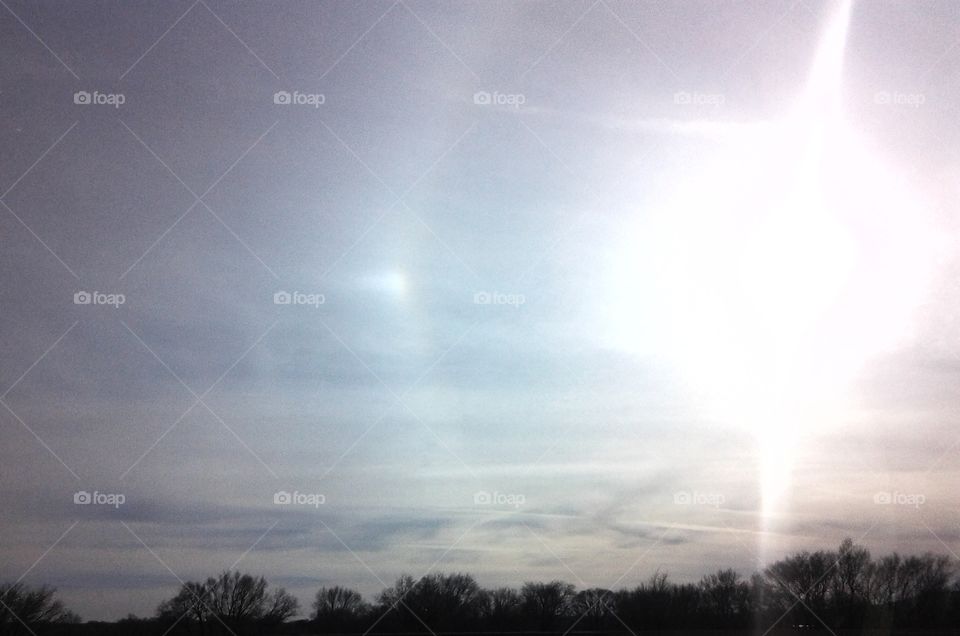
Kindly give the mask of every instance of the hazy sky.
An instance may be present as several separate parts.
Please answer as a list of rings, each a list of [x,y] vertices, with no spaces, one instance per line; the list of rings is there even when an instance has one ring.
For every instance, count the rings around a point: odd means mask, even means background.
[[[298,594],[304,608],[319,585],[338,583],[372,594],[404,572],[468,570],[485,586],[559,577],[581,586],[634,586],[658,567],[685,581],[725,564],[748,572],[790,550],[833,546],[849,534],[875,551],[960,550],[957,495],[960,353],[958,232],[960,19],[954,2],[863,2],[848,15],[838,2],[401,1],[258,4],[218,1],[38,3],[3,0],[0,7],[0,504],[0,580],[55,584],[68,605],[87,619],[150,614],[179,584],[233,567],[258,573]],[[277,492],[324,496],[296,501],[277,505]],[[74,503],[83,491],[98,501]]]

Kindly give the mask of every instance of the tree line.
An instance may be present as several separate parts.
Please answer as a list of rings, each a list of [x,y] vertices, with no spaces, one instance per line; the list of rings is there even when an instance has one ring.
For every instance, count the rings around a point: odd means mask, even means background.
[[[482,588],[469,573],[431,573],[417,579],[405,574],[370,600],[355,590],[339,586],[319,588],[313,599],[309,619],[290,621],[301,612],[298,600],[282,588],[270,588],[265,578],[231,570],[203,581],[183,583],[175,595],[159,604],[154,618],[129,617],[114,624],[83,623],[57,600],[51,587],[31,589],[21,584],[0,586],[0,634],[60,633],[65,634],[197,634],[201,636],[285,633],[406,633],[439,634],[445,632],[636,632],[654,630],[809,628],[834,631],[843,629],[954,628],[960,624],[960,582],[955,577],[955,564],[946,556],[929,553],[909,556],[894,553],[874,559],[868,550],[846,538],[837,550],[803,551],[780,560],[746,578],[731,568],[704,575],[698,583],[675,583],[659,570],[638,586],[620,589],[591,588],[579,590],[565,581],[527,582],[519,587]]]

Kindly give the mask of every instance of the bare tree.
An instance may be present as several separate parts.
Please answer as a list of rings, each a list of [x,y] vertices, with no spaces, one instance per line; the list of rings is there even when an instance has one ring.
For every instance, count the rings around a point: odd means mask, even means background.
[[[828,597],[833,587],[836,574],[837,555],[831,552],[823,551],[812,552],[804,551],[772,564],[765,570],[765,574],[778,594],[780,603],[785,607],[793,607],[798,599],[804,601],[795,606],[793,612],[795,620],[811,623],[820,620],[826,613]]]
[[[614,596],[612,591],[601,588],[590,588],[579,592],[573,597],[571,605],[573,613],[591,629],[601,629],[613,610],[614,602]]]
[[[667,572],[657,569],[650,577],[647,583],[643,586],[645,590],[654,593],[666,593],[670,591],[670,585],[668,581],[669,577]]]
[[[31,588],[21,583],[0,584],[0,633],[7,634],[32,633],[46,625],[54,624],[79,623],[80,617],[66,609],[61,601],[55,598],[55,588],[44,586],[37,588]]]
[[[266,624],[279,624],[295,616],[299,610],[299,601],[282,587],[275,590],[267,596],[262,619]]]
[[[888,609],[892,609],[900,594],[898,583],[898,577],[900,569],[901,559],[900,554],[894,553],[885,556],[874,563],[870,569],[869,596],[872,605]]]
[[[337,586],[329,588],[323,587],[318,590],[313,604],[314,618],[318,619],[342,615],[354,615],[363,608],[363,599],[360,593],[348,588]]]
[[[542,630],[549,630],[553,628],[557,618],[566,614],[574,594],[574,586],[564,582],[556,580],[547,583],[537,582],[525,582],[521,590],[522,604],[524,612],[531,616],[536,617]]]
[[[419,621],[411,613],[405,600],[417,582],[409,575],[404,574],[399,577],[394,585],[383,590],[377,595],[377,600],[382,616],[389,616],[397,620],[406,627],[410,627],[414,624],[419,625]]]
[[[748,611],[750,594],[750,585],[740,577],[738,573],[731,569],[726,569],[704,576],[701,580],[699,587],[704,610],[719,625],[728,626]]]
[[[479,596],[480,589],[473,577],[467,574],[457,573],[450,574],[434,573],[422,577],[409,592],[406,599],[406,604],[416,617],[429,625],[436,627],[461,623],[479,614]]]
[[[367,611],[367,606],[359,592],[345,587],[335,586],[329,588],[323,587],[316,593],[313,605],[313,619],[323,631],[346,631],[360,619]]]
[[[276,625],[296,615],[299,609],[299,601],[281,587],[268,593],[266,580],[261,576],[255,576],[235,571],[226,571],[215,577],[210,577],[204,582],[185,582],[174,597],[160,604],[156,617],[169,624],[196,625],[201,633],[225,631],[234,633],[243,626],[264,625]]]
[[[502,587],[491,590],[480,590],[477,601],[478,610],[482,617],[486,619],[489,625],[498,628],[503,628],[514,620],[518,616],[521,606],[521,597],[517,590],[507,587]]]
[[[224,619],[235,623],[247,620],[253,620],[261,618],[265,610],[267,581],[262,577],[256,577],[236,571],[231,572],[225,571],[215,578],[211,577],[207,580],[206,585],[210,593],[211,607],[215,613]]]
[[[157,610],[157,616],[162,620],[174,624],[184,621],[195,623],[201,634],[206,633],[208,621],[212,618],[211,599],[209,590],[206,584],[194,582],[185,582],[181,587],[177,594],[172,598],[161,603]]]
[[[832,601],[837,623],[841,625],[855,625],[861,623],[868,608],[872,575],[871,558],[869,551],[854,544],[852,539],[846,537],[840,546],[834,575],[832,579]]]

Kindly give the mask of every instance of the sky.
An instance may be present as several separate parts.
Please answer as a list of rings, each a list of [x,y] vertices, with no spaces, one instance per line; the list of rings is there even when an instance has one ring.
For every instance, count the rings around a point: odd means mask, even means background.
[[[958,231],[960,19],[952,2],[626,2],[621,0],[288,2],[281,5],[219,1],[38,3],[1,0],[0,25],[0,580],[55,585],[67,605],[88,620],[151,614],[180,584],[233,568],[260,574],[298,595],[305,610],[320,585],[345,584],[371,596],[403,574],[466,570],[487,586],[560,578],[580,586],[633,587],[658,569],[690,582],[723,565],[749,573],[794,550],[834,547],[848,535],[874,551],[960,551],[958,473],[960,346]]]

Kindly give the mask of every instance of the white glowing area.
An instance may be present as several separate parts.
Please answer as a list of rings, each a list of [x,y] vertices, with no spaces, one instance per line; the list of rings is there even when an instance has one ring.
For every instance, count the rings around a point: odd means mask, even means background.
[[[385,295],[391,298],[403,300],[407,295],[409,290],[409,281],[406,273],[398,269],[393,269],[366,276],[363,281],[364,286],[374,291]]]
[[[397,296],[404,297],[408,290],[408,280],[406,275],[400,271],[392,271],[384,274],[381,278],[381,284],[385,290]]]
[[[822,36],[808,79],[792,110],[779,121],[752,126],[711,124],[727,138],[722,150],[682,177],[651,216],[647,212],[611,266],[609,344],[622,349],[665,355],[675,362],[708,397],[717,418],[751,429],[757,438],[764,515],[775,514],[790,483],[791,468],[806,433],[815,427],[836,424],[837,404],[846,386],[868,359],[909,337],[914,311],[923,300],[932,278],[940,246],[922,197],[897,168],[845,121],[841,106],[841,72],[851,7],[844,1]],[[650,333],[669,334],[665,342],[652,342]]]

